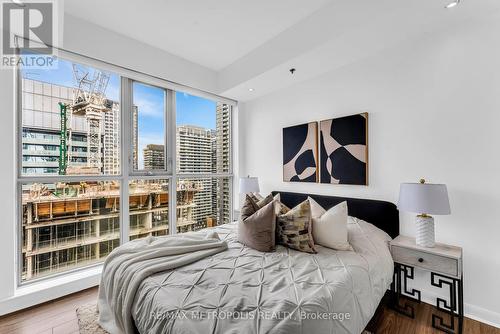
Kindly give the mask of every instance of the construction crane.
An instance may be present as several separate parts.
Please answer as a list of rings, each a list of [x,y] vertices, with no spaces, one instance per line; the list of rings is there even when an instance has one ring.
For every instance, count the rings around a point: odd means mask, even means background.
[[[109,103],[105,95],[105,92],[109,81],[110,75],[103,71],[95,69],[91,70],[83,65],[73,64],[73,75],[75,83],[75,88],[71,105],[61,105],[61,143],[67,140],[67,151],[61,148],[60,167],[60,174],[67,174],[67,167],[71,164],[72,158],[72,128],[73,124],[72,117],[74,115],[85,117],[87,125],[87,173],[99,173],[101,168],[102,143],[101,141],[102,125],[105,112],[110,110]],[[68,118],[67,108],[70,108],[69,119],[69,123]]]

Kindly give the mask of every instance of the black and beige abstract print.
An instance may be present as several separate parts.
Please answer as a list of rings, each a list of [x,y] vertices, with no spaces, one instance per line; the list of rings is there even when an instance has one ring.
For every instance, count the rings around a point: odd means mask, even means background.
[[[312,122],[295,126],[289,127],[283,129],[283,178],[285,182],[318,182],[318,160],[317,155],[318,140],[317,136],[318,126],[317,122]]]
[[[367,174],[368,153],[367,146],[367,139],[368,113],[364,113],[322,121],[320,123],[320,183],[338,184],[367,185],[368,181]]]

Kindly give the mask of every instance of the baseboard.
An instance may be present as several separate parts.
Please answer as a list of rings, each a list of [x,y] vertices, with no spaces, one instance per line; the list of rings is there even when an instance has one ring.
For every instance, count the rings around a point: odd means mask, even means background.
[[[465,311],[465,316],[467,317],[500,329],[500,313],[495,312],[473,305],[465,303],[464,305]]]
[[[99,283],[102,267],[98,266],[84,271],[60,277],[31,284],[18,288],[13,295],[0,301],[0,316],[1,316],[34,306],[74,293],[99,285]]]
[[[500,328],[500,313],[494,312],[475,305],[469,304],[464,302],[464,313],[465,317],[470,318],[494,327]],[[445,296],[439,295],[427,290],[421,290],[421,300],[426,303],[433,305],[436,305],[436,297],[445,298]]]

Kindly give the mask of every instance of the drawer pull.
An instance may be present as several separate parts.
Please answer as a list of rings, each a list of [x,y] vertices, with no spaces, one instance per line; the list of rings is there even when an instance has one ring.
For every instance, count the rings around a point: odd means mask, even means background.
[[[418,262],[422,263],[424,260],[423,258],[418,258]]]

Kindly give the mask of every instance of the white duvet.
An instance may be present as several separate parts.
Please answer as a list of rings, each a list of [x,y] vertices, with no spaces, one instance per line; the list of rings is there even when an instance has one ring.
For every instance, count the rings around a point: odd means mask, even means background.
[[[355,251],[339,251],[317,246],[318,254],[303,253],[280,246],[272,253],[264,253],[249,248],[237,242],[237,224],[233,223],[214,228],[222,240],[228,241],[228,249],[179,268],[155,274],[143,280],[137,290],[131,311],[137,329],[141,333],[312,333],[361,333],[373,315],[380,301],[392,280],[393,263],[388,247],[389,235],[369,223],[350,217],[348,228],[350,242]]]

